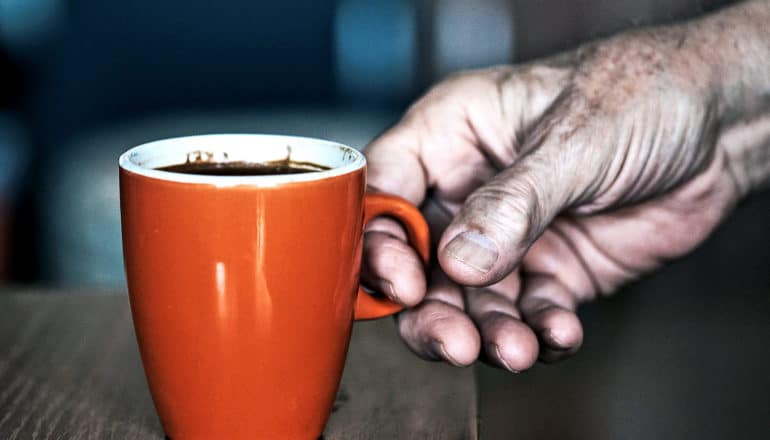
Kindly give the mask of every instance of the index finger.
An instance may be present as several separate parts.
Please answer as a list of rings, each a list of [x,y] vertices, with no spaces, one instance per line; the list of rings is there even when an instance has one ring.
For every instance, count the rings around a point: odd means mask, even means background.
[[[507,117],[494,106],[500,101],[499,88],[500,75],[493,70],[467,73],[451,77],[433,87],[411,107],[402,120],[375,140],[365,152],[369,165],[369,183],[372,188],[400,196],[419,206],[423,202],[428,188],[435,190],[437,196],[444,200],[460,203],[477,187],[494,174],[496,166],[513,161],[513,150],[510,143],[511,131]]]
[[[419,206],[425,198],[428,183],[427,174],[419,152],[420,132],[411,122],[405,119],[378,137],[365,149],[364,153],[367,159],[367,184],[369,188],[379,191],[397,195]]]

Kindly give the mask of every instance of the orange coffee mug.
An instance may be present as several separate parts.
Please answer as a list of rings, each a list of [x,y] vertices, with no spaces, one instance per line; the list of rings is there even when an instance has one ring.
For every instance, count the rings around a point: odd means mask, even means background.
[[[425,261],[428,257],[428,228],[417,208],[397,197],[366,193],[366,160],[359,151],[333,142],[299,137],[241,134],[224,134],[167,139],[135,147],[120,156],[120,189],[125,267],[134,325],[151,394],[166,434],[173,440],[204,439],[315,439],[321,434],[332,407],[344,365],[353,320],[383,317],[399,311],[401,306],[381,297],[371,296],[359,287],[364,223],[379,215],[394,217],[403,223],[412,244]],[[287,159],[297,163],[313,163],[329,169],[317,172],[252,176],[183,174],[156,169],[189,162],[268,162]]]

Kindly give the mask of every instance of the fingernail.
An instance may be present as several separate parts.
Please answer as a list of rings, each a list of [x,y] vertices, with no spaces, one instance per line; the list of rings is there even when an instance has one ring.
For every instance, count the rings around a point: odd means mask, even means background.
[[[561,340],[552,329],[546,329],[542,334],[544,339],[548,344],[550,349],[557,351],[567,351],[571,348],[570,345]]]
[[[458,367],[462,367],[463,365],[459,363],[450,356],[446,350],[444,344],[440,340],[432,339],[429,343],[429,348],[436,358],[442,358],[447,361],[453,365]]]
[[[400,303],[400,299],[396,293],[392,283],[389,281],[383,279],[382,281],[381,279],[382,284],[384,287],[384,293],[392,300]]]
[[[490,344],[493,352],[494,352],[496,357],[503,367],[511,373],[517,374],[521,371],[513,369],[502,355],[499,345],[492,343],[494,344]]]
[[[453,258],[470,267],[480,272],[485,273],[489,271],[496,261],[499,255],[497,245],[486,236],[478,232],[473,231],[469,231],[458,235],[450,241],[446,248],[446,252]]]

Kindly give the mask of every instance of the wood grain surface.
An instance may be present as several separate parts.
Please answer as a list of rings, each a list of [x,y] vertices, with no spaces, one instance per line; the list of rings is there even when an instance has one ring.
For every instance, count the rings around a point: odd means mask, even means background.
[[[89,294],[85,292],[37,292],[6,289],[0,292],[0,439],[163,439],[163,432],[154,410],[143,374],[132,327],[127,297],[122,294]],[[339,396],[323,439],[477,439],[476,389],[473,371],[419,360],[405,348],[396,335],[391,319],[356,324]]]

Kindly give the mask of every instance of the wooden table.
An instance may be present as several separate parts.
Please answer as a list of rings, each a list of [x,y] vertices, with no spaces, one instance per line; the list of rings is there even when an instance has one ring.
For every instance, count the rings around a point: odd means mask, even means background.
[[[153,407],[142,369],[131,321],[127,297],[123,294],[97,294],[93,292],[44,292],[0,290],[0,439],[163,439],[163,432]],[[419,360],[405,348],[396,335],[392,319],[356,324],[338,400],[323,439],[477,439],[476,388],[473,371]]]

